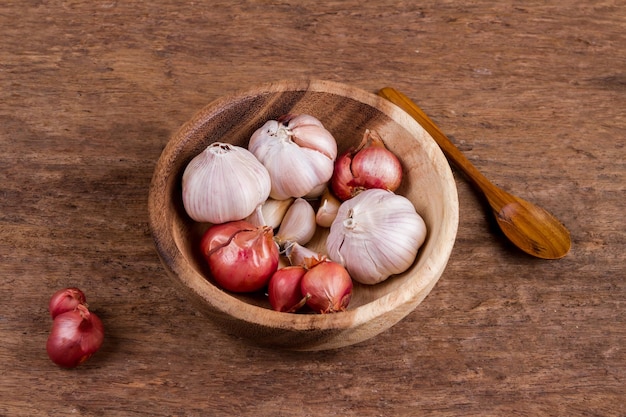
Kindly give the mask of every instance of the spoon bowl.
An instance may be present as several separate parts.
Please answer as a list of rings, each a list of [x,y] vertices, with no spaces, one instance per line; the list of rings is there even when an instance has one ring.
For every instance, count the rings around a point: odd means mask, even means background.
[[[544,259],[558,259],[564,257],[569,251],[571,246],[570,233],[558,219],[544,209],[501,189],[489,181],[462,153],[418,106],[404,94],[390,87],[385,87],[379,91],[378,95],[385,98],[404,110],[423,126],[426,131],[432,136],[448,159],[465,174],[477,189],[484,195],[493,211],[497,223],[506,237],[516,246],[527,254]]]
[[[568,230],[550,213],[544,209],[518,197],[508,194],[507,199],[497,203],[489,203],[493,209],[496,221],[505,236],[516,246],[532,256],[544,259],[558,259],[564,257],[569,251],[571,244]],[[495,210],[497,206],[501,206],[499,210]]]

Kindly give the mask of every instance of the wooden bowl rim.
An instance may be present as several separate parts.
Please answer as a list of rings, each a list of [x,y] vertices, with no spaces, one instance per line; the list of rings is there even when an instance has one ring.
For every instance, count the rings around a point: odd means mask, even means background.
[[[179,128],[166,145],[156,165],[149,192],[149,223],[157,251],[167,272],[211,306],[215,311],[249,323],[272,328],[302,331],[347,329],[362,326],[372,319],[412,303],[407,313],[418,304],[415,300],[424,289],[438,280],[446,266],[455,242],[459,219],[457,190],[453,175],[447,160],[436,143],[413,118],[401,109],[385,99],[359,88],[332,81],[311,79],[313,80],[284,80],[262,84],[254,87],[233,92],[210,102]],[[168,169],[191,136],[207,120],[242,101],[255,96],[289,91],[308,91],[343,96],[372,107],[384,114],[409,132],[423,131],[421,143],[429,155],[434,159],[433,163],[440,165],[445,195],[449,198],[441,232],[441,250],[436,259],[430,258],[421,272],[423,277],[417,280],[409,280],[401,286],[375,300],[344,312],[333,314],[290,314],[278,312],[242,301],[212,284],[189,264],[177,246],[163,209],[166,205],[165,185],[170,174]]]

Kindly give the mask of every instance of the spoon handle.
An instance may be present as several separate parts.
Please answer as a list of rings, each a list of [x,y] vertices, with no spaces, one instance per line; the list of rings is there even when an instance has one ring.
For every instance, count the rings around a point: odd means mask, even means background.
[[[377,94],[393,103],[404,110],[414,118],[434,139],[448,159],[459,169],[486,195],[496,187],[467,159],[467,158],[450,140],[426,114],[407,96],[391,87],[384,87]]]
[[[514,196],[494,185],[482,174],[478,170],[415,103],[403,94],[392,88],[386,87],[379,91],[378,95],[399,106],[415,119],[433,138],[450,161],[467,176],[476,188],[482,192],[493,210],[496,220],[501,229],[514,245],[531,255],[546,259],[559,259],[568,253],[571,243],[569,231],[552,215],[543,209],[520,198]]]

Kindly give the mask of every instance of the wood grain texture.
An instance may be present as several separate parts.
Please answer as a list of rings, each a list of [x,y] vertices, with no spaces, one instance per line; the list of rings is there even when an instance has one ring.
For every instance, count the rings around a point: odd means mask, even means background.
[[[626,134],[626,9],[618,1],[469,2],[447,1],[314,2],[242,1],[201,3],[161,0],[151,2],[6,0],[0,4],[0,284],[4,299],[0,306],[0,415],[13,416],[231,416],[374,416],[487,416],[518,415],[625,416],[626,340],[625,234]],[[485,175],[500,186],[553,212],[572,232],[572,252],[560,261],[542,261],[520,254],[495,232],[482,202],[459,174],[457,178],[460,206],[459,234],[446,272],[420,307],[391,329],[366,342],[336,351],[301,354],[261,349],[225,335],[173,289],[161,266],[148,229],[147,194],[155,163],[169,137],[205,103],[241,88],[287,78],[316,78],[344,82],[373,92],[390,84],[414,99]],[[48,360],[44,346],[51,323],[45,305],[56,288],[78,285],[107,328],[104,348],[80,369],[62,371]]]

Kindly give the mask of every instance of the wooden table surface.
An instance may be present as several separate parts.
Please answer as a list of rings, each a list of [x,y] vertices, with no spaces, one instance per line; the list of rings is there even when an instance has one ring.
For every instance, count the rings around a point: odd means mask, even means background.
[[[76,0],[63,1],[5,0],[0,6],[0,289],[0,416],[626,416],[626,237],[626,148],[626,6],[622,0],[472,1],[233,1],[229,2]],[[570,255],[559,261],[536,260],[512,248],[495,229],[482,201],[459,172],[455,171],[460,203],[460,223],[456,244],[444,275],[425,301],[403,321],[371,340],[339,350],[301,354],[260,348],[226,334],[176,293],[156,254],[146,219],[148,188],[157,159],[172,133],[201,107],[220,96],[270,81],[309,78],[343,82],[372,92],[389,85],[403,91],[428,113],[488,178],[504,188],[551,211],[571,230],[573,243]],[[61,370],[46,357],[45,344],[51,324],[46,305],[52,292],[68,285],[82,288],[107,329],[103,349],[76,370]]]

